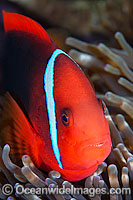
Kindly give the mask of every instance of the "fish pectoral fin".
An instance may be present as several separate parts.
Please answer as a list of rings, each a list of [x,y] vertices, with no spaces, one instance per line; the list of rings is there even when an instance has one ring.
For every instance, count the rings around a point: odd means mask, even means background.
[[[16,102],[11,96],[8,92],[2,97],[2,104],[1,106],[2,108],[0,112],[0,146],[2,147],[6,144],[10,144],[11,150],[10,155],[13,161],[14,162],[18,165],[22,165],[21,159],[23,155],[29,155],[34,162],[38,159],[38,154],[36,145],[41,141],[40,137],[38,136],[26,117]],[[36,150],[35,155],[33,152],[33,146]]]

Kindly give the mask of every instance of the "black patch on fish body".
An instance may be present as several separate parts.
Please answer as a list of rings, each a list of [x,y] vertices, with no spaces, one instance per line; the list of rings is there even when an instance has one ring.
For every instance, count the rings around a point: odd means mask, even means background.
[[[42,41],[40,38],[28,33],[16,31],[12,31],[12,32],[7,33],[5,41],[4,50],[4,55],[2,61],[2,88],[3,92],[7,91],[11,93],[14,98],[18,101],[18,99],[22,102],[23,102],[25,108],[28,112],[29,107],[30,93],[30,91],[34,92],[34,89],[39,91],[39,90],[41,86],[41,92],[43,92],[43,80],[44,72],[46,67],[47,59],[52,53],[52,45],[48,44],[46,41]],[[34,79],[36,75],[40,76],[40,80],[34,81],[32,80]]]

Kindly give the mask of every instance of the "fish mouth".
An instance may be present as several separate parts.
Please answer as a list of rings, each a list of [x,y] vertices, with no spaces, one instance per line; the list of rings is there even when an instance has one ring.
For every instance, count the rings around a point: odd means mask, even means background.
[[[87,148],[92,147],[97,148],[101,148],[105,146],[106,145],[111,143],[110,136],[107,136],[103,137],[101,141],[96,141],[96,139],[87,140],[81,143],[80,142],[80,146],[81,150],[80,148],[81,151]]]
[[[104,142],[100,142],[95,144],[89,144],[85,147],[102,147],[106,142],[107,141],[102,141]]]

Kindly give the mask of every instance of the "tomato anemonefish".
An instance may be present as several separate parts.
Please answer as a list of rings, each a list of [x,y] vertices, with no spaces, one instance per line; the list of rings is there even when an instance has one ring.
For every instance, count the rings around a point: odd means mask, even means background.
[[[109,127],[103,111],[101,103],[99,102],[89,81],[83,72],[73,59],[55,45],[46,32],[38,23],[31,19],[22,15],[15,13],[11,13],[3,11],[3,16],[5,35],[4,53],[2,63],[2,86],[3,92],[8,91],[11,95],[7,94],[3,99],[3,113],[9,120],[8,128],[1,129],[1,142],[3,145],[7,143],[11,146],[11,155],[18,165],[22,155],[27,154],[31,157],[37,167],[45,171],[55,170],[61,173],[63,178],[72,181],[80,180],[88,176],[94,172],[99,164],[103,162],[110,152],[111,148],[111,143]]]

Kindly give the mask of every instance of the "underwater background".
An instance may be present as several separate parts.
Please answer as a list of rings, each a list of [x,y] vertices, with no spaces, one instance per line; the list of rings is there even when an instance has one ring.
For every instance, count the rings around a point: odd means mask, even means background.
[[[0,51],[2,53],[2,43],[3,37],[2,30],[3,26],[2,21],[2,10],[19,13],[29,17],[40,23],[47,31],[55,43],[66,52],[79,64],[94,87],[97,97],[105,101],[107,107],[105,115],[107,119],[110,128],[112,143],[112,149],[110,154],[106,160],[100,165],[94,174],[81,181],[71,183],[62,179],[60,173],[53,171],[45,173],[36,168],[32,161],[28,156],[21,159],[24,166],[28,166],[27,170],[23,170],[14,164],[13,160],[10,160],[10,148],[0,148],[0,183],[1,189],[4,184],[13,184],[19,183],[27,187],[57,187],[64,186],[70,188],[72,184],[75,188],[106,188],[108,192],[110,188],[130,188],[132,191],[133,177],[133,91],[133,20],[132,16],[133,10],[133,0],[127,0],[54,0],[1,0],[0,3],[0,42],[1,40]],[[47,199],[52,200],[75,199],[79,200],[92,199],[96,200],[105,199],[109,199],[113,200],[117,199],[130,200],[133,198],[130,194],[117,194],[113,195],[105,194],[98,194],[94,197],[86,194],[65,194],[23,195],[17,196],[14,189],[13,195],[5,196],[0,190],[0,199]],[[1,111],[2,109],[2,100],[3,96],[1,96],[0,103],[0,126],[2,121]],[[0,58],[1,63],[1,53]]]

